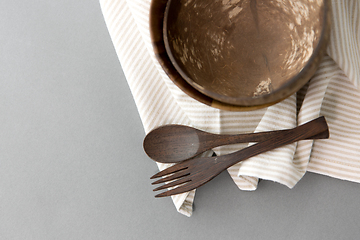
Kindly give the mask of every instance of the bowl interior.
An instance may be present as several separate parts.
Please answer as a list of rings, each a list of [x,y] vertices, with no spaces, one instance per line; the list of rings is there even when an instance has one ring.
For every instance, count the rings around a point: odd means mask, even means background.
[[[326,10],[325,1],[291,0],[278,1],[258,0],[224,0],[220,1],[196,0],[183,0],[177,1],[169,0],[165,11],[163,29],[163,37],[166,50],[172,64],[186,82],[203,94],[211,98],[225,103],[245,106],[264,105],[276,102],[290,95],[303,86],[309,79],[309,69],[318,53],[317,49],[323,44],[321,40],[326,26]]]

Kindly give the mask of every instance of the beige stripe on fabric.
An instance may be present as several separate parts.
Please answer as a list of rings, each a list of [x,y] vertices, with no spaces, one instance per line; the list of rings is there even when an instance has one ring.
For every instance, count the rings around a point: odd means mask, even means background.
[[[332,11],[333,15],[332,22],[332,29],[330,43],[328,51],[329,54],[341,68],[349,79],[352,84],[356,87],[360,86],[360,32],[360,1],[356,0],[332,0]]]
[[[340,70],[332,76],[325,96],[322,105],[321,113],[326,116],[330,129],[331,138],[326,141],[317,141],[314,145],[311,157],[311,161],[308,167],[308,171],[324,174],[337,178],[351,181],[360,182],[360,121],[360,91],[354,86],[350,82]]]

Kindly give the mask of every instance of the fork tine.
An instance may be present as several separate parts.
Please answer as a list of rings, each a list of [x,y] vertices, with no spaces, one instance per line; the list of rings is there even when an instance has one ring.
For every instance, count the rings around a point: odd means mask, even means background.
[[[179,164],[176,164],[157,173],[151,177],[149,178],[152,179],[153,179],[161,177],[174,173],[178,172],[187,168],[188,167],[181,163],[177,163]]]
[[[189,173],[185,171],[180,171],[178,172],[177,172],[167,177],[166,177],[159,179],[156,181],[150,184],[152,184],[153,185],[166,182],[175,180],[179,178],[184,177],[190,174],[191,173]]]
[[[162,197],[166,197],[174,195],[179,194],[190,191],[196,188],[197,187],[191,184],[185,184],[173,189],[169,190],[156,195],[154,196],[157,198]]]
[[[157,188],[153,189],[153,191],[157,191],[162,190],[168,188],[174,187],[181,184],[191,181],[191,179],[187,178],[182,178],[177,180],[176,180],[169,183],[163,185]]]

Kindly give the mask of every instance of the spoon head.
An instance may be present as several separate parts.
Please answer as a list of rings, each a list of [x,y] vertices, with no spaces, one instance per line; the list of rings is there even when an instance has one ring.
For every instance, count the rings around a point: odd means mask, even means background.
[[[200,131],[190,127],[179,125],[164,125],[149,132],[145,138],[143,144],[144,149],[147,155],[152,159],[158,162],[167,163],[173,163],[183,161],[187,159],[191,158],[201,153],[199,137]]]

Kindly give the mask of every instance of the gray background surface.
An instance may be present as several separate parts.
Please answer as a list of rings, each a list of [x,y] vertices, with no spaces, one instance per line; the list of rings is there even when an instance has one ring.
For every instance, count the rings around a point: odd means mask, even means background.
[[[36,0],[32,1],[14,0],[0,3],[0,185],[0,240],[29,239],[43,240],[94,239],[275,239],[358,239],[360,234],[360,185],[314,174],[308,174],[291,190],[279,184],[262,181],[256,192],[243,192],[238,190],[228,175],[224,173],[197,191],[193,216],[189,218],[177,213],[170,198],[154,199],[149,177],[157,171],[156,165],[146,157],[142,149],[144,133],[141,122],[105,25],[98,0]]]

